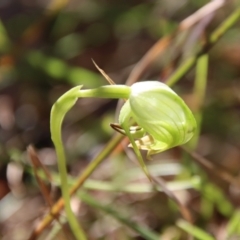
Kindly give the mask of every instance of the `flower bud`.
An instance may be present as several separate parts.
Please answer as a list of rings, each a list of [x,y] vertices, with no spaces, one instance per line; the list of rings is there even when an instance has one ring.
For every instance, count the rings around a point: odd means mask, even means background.
[[[136,83],[131,86],[131,92],[129,98],[120,111],[119,120],[120,126],[126,131],[126,126],[129,126],[129,133],[131,128],[129,125],[131,117],[140,127],[146,133],[140,139],[134,139],[137,146],[140,149],[148,150],[148,156],[155,154],[176,146],[184,144],[192,138],[196,129],[196,121],[191,111],[185,103],[173,90],[163,83],[156,81],[148,81],[144,82],[140,82]]]

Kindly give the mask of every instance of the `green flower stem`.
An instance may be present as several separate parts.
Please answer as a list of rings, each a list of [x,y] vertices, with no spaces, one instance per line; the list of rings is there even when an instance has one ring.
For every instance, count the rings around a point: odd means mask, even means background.
[[[152,181],[152,179],[148,170],[145,164],[139,149],[138,148],[133,138],[133,137],[130,132],[128,126],[128,124],[123,124],[123,126],[126,132],[127,137],[128,135],[129,141],[130,141],[132,145],[138,160],[140,165],[142,168],[144,172],[150,181]]]
[[[84,232],[71,209],[70,201],[70,197],[68,189],[68,181],[66,165],[65,154],[61,136],[61,130],[63,119],[65,115],[75,103],[77,99],[74,95],[79,91],[80,87],[75,87],[66,93],[61,97],[58,100],[53,106],[51,113],[51,119],[50,124],[52,140],[55,146],[57,155],[59,172],[61,181],[61,189],[63,197],[65,204],[65,209],[68,221],[71,228],[72,232],[75,236],[77,240],[86,240],[87,238]]]
[[[127,86],[123,85],[106,85],[108,86],[103,86],[95,89],[91,89],[83,90],[79,91],[75,96],[81,98],[89,98],[87,97],[96,98],[104,98],[121,99],[128,98],[130,94],[131,90],[131,88]]]
[[[166,83],[167,85],[171,86],[175,84],[178,81],[193,67],[199,57],[209,51],[209,50],[222,36],[228,30],[240,19],[240,8],[238,8],[218,27],[215,31],[214,30],[210,36],[209,41],[205,44],[203,46],[194,56],[187,59],[182,63],[170,77]]]
[[[73,233],[78,240],[83,240],[87,239],[83,230],[80,226],[76,218],[71,209],[70,202],[70,196],[68,188],[68,182],[66,164],[66,160],[65,153],[62,140],[61,132],[63,119],[67,113],[72,107],[76,102],[79,97],[90,97],[113,98],[127,98],[130,93],[130,88],[126,86],[116,85],[112,85],[108,86],[104,86],[96,89],[90,90],[80,90],[82,86],[75,87],[70,90],[58,99],[56,103],[53,106],[51,113],[51,117],[50,124],[52,140],[55,146],[58,160],[58,165],[61,182],[61,189],[65,205],[66,214],[71,228]],[[92,170],[98,166],[98,161],[94,161],[94,165],[90,168],[90,172],[86,171],[84,173],[86,174],[86,178],[82,174],[82,179],[80,182],[85,180],[90,174]]]

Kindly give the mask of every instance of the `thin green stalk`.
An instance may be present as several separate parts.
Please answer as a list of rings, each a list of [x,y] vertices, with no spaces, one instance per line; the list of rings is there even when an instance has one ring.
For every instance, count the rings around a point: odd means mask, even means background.
[[[129,95],[131,90],[128,86],[122,85],[106,85],[108,86],[104,86],[94,89],[88,89],[79,91],[76,95],[77,97],[86,98],[88,97],[93,98],[106,98],[117,99],[121,99],[128,98]]]
[[[140,226],[134,222],[130,220],[129,221],[129,217],[124,216],[120,214],[120,213],[109,207],[101,204],[85,192],[79,192],[78,195],[84,203],[85,203],[90,206],[103,211],[114,217],[116,219],[130,228],[134,230],[138,233],[145,239],[148,240],[160,240],[160,238],[158,234],[150,230],[143,226]]]
[[[194,96],[196,96],[196,98],[198,110],[201,110],[202,106],[205,96],[206,86],[207,82],[208,66],[208,54],[204,54],[198,59],[196,67],[196,75],[194,89]]]
[[[50,124],[52,140],[55,146],[57,155],[59,172],[61,181],[61,189],[65,205],[66,214],[71,228],[73,233],[78,240],[83,240],[87,239],[84,232],[71,209],[70,202],[70,195],[79,188],[79,187],[91,173],[99,164],[98,160],[91,163],[78,180],[78,185],[69,192],[68,187],[68,179],[67,175],[66,162],[65,151],[63,145],[61,133],[63,120],[68,111],[69,111],[76,102],[78,98],[83,97],[90,97],[113,98],[127,98],[130,93],[130,88],[126,86],[120,85],[112,85],[110,86],[105,86],[95,89],[88,90],[84,90],[80,91],[82,86],[75,87],[70,90],[58,99],[56,103],[52,107]],[[105,159],[98,155],[100,162]],[[110,152],[109,148],[104,149],[108,152]]]
[[[152,181],[150,174],[145,164],[140,151],[137,146],[134,140],[134,139],[130,133],[128,124],[126,123],[124,124],[123,124],[127,137],[128,135],[129,141],[130,141],[132,145],[138,160],[140,165],[145,173],[149,180]]]
[[[238,8],[218,27],[215,31],[214,30],[210,36],[209,41],[205,44],[203,46],[194,56],[187,59],[180,65],[170,77],[167,81],[167,85],[171,86],[173,85],[182,78],[194,65],[199,57],[205,53],[209,51],[209,50],[221,37],[228,30],[240,19],[240,8]]]
[[[61,128],[64,116],[70,109],[74,105],[78,98],[74,96],[74,92],[75,93],[79,92],[80,87],[79,86],[72,89],[63,95],[54,105],[51,112],[51,120],[50,124],[52,140],[53,140],[56,150],[57,155],[59,172],[61,181],[61,189],[63,197],[65,204],[65,209],[68,221],[72,231],[77,240],[88,240],[84,232],[77,219],[72,211],[70,203],[70,197],[68,187],[68,181],[66,165],[65,157],[65,153],[62,141],[61,132]]]
[[[190,142],[188,146],[192,149],[194,149],[195,148],[198,141],[200,130],[202,118],[202,106],[204,101],[206,89],[207,82],[208,66],[208,54],[204,54],[198,58],[196,66],[196,76],[194,84],[194,90],[193,92],[195,104],[195,108],[193,109],[195,118],[197,122],[197,127],[198,125],[197,131],[194,136]]]
[[[168,86],[172,86],[178,82],[194,65],[195,64],[198,57],[198,55],[194,55],[196,56],[190,57],[183,62],[174,72],[168,79],[166,83]]]
[[[239,20],[240,16],[240,7],[239,7],[221,24],[210,36],[209,43],[212,45],[216,43],[225,33],[228,30]]]

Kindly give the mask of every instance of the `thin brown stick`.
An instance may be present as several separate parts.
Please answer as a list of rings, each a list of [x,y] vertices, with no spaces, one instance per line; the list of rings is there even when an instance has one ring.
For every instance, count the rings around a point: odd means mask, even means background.
[[[162,190],[172,201],[176,203],[182,215],[185,220],[192,223],[193,221],[192,215],[190,211],[187,206],[183,205],[179,200],[174,193],[167,188],[165,181],[161,178],[158,177],[158,178],[151,176],[152,180],[155,184],[156,186],[160,186]]]
[[[40,161],[34,148],[30,145],[29,147],[28,145],[27,151],[29,158],[31,161],[33,166],[33,170],[34,174],[39,186],[43,196],[45,200],[49,207],[52,207],[53,203],[53,202],[50,196],[50,190],[49,188],[41,178],[38,173],[38,169],[42,169],[44,173],[48,180],[51,180],[51,178],[50,174]]]
[[[49,208],[51,209],[54,203],[51,197],[50,190],[50,188],[45,183],[39,175],[38,170],[39,169],[43,170],[45,177],[49,182],[50,183],[52,179],[51,175],[47,168],[42,164],[33,146],[31,144],[29,147],[28,145],[27,151],[29,158],[31,161],[33,165],[33,171],[41,192]],[[54,218],[59,224],[63,233],[65,236],[66,237],[68,236],[68,232],[65,226],[60,222],[59,218],[59,214],[53,216]]]
[[[187,147],[182,147],[193,159],[199,163],[199,164],[207,169],[211,170],[211,172],[225,181],[230,184],[235,186],[240,187],[240,180],[232,175],[231,173],[222,166],[214,164],[211,161],[197,153],[196,151],[192,151],[186,148]]]
[[[194,13],[185,19],[180,23],[179,27],[181,30],[185,30],[190,28],[198,22],[203,19],[210,14],[213,13],[220,8],[225,4],[226,4],[227,0],[214,0],[205,5]]]
[[[92,61],[95,66],[98,70],[104,77],[108,82],[110,85],[115,85],[115,82],[105,73],[103,69],[102,69],[97,65],[93,59],[92,60]]]

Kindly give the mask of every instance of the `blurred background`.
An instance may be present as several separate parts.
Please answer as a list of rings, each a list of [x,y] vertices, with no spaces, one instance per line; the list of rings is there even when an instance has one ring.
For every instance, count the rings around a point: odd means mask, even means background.
[[[41,162],[58,179],[56,158],[50,134],[49,121],[51,106],[65,92],[73,86],[82,85],[86,88],[92,88],[108,84],[93,64],[92,59],[118,84],[124,84],[134,66],[159,39],[172,33],[178,26],[180,22],[209,2],[205,0],[194,1],[184,0],[135,1],[57,0],[48,1],[42,0],[1,0],[0,5],[0,198],[0,232],[2,239],[23,240],[27,239],[36,225],[49,210],[32,171],[32,164],[25,149],[31,144],[35,147]],[[196,149],[199,154],[215,165],[215,169],[205,169],[178,148],[156,155],[148,165],[155,176],[161,176],[169,183],[181,202],[187,205],[193,214],[194,225],[217,239],[240,239],[240,215],[239,211],[240,199],[240,189],[215,173],[219,165],[232,176],[238,177],[240,165],[240,24],[238,21],[213,47],[209,53],[209,62],[207,84],[202,110],[201,130]],[[183,226],[177,223],[181,217],[178,207],[163,193],[153,190],[139,168],[132,160],[131,150],[126,154],[121,150],[102,163],[90,178],[95,181],[85,186],[89,193],[104,206],[108,205],[138,225],[158,235],[160,239],[188,239]],[[114,133],[108,124],[116,121],[117,100],[80,99],[69,113],[64,123],[63,137],[67,153],[69,174],[74,178],[78,176],[109,140]],[[74,197],[74,209],[90,239],[146,239],[129,224],[124,224],[116,216],[82,202],[79,197]],[[179,64],[197,52],[203,39],[194,34],[194,28],[186,34],[179,33],[164,53],[152,62],[139,81],[147,79],[165,81]],[[193,92],[195,73],[193,68],[172,88],[182,97],[193,110],[195,105]],[[204,30],[205,39],[240,5],[240,1],[231,1],[215,12]],[[63,234],[61,230],[50,236],[52,228],[47,228],[38,239],[74,239],[63,219],[66,228]],[[52,190],[54,200],[60,197],[57,179]]]

